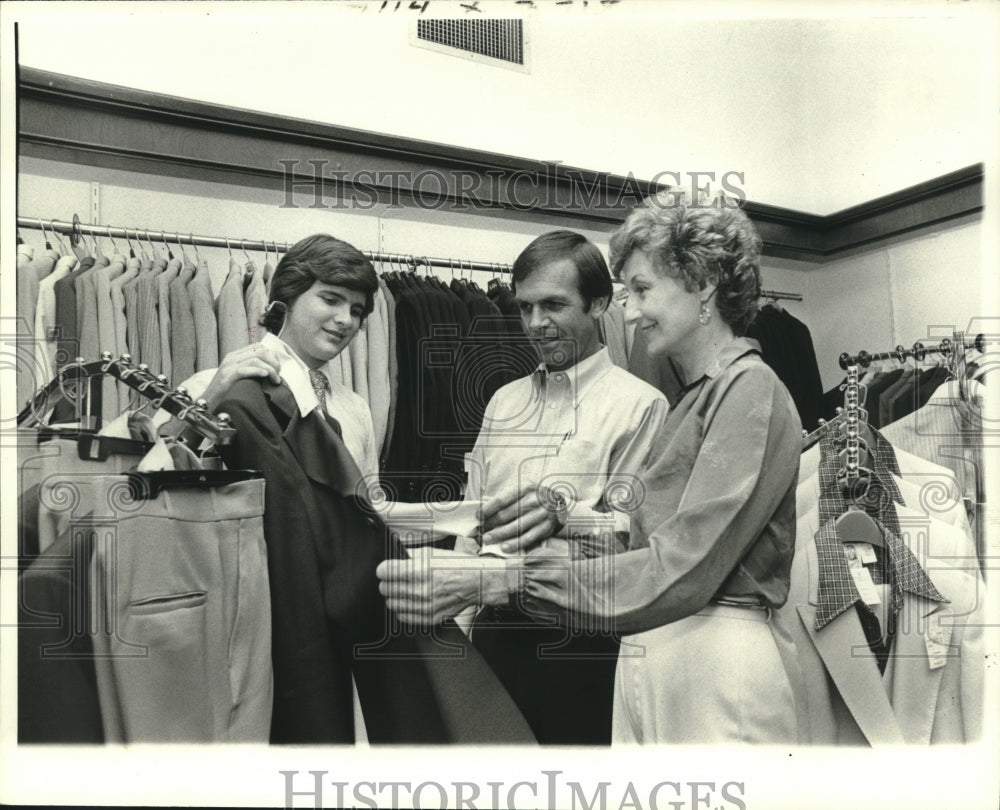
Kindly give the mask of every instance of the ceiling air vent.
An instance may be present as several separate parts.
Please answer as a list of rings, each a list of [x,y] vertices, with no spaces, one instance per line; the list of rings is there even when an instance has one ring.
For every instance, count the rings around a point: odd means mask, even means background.
[[[412,39],[414,44],[440,52],[481,62],[523,71],[527,70],[527,50],[525,41],[523,19],[428,19],[416,21],[415,35]]]

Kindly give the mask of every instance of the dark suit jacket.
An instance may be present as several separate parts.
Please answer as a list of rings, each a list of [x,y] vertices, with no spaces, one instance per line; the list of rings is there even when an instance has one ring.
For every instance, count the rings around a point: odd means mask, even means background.
[[[302,419],[289,388],[246,379],[235,384],[217,410],[229,414],[237,431],[236,442],[219,450],[229,467],[259,469],[266,479],[264,528],[271,590],[275,689],[272,743],[354,742],[351,672],[358,688],[369,741],[374,743],[525,742],[533,739],[509,697],[456,629],[448,628],[421,638],[396,626],[379,592],[375,568],[386,556],[405,557],[406,553],[355,489],[361,475],[339,436],[316,411]],[[454,684],[472,685],[475,698],[482,702],[478,714],[455,704]]]

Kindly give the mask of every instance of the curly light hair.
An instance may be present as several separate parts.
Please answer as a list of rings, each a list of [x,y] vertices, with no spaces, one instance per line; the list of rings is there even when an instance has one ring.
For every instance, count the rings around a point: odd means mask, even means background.
[[[648,255],[656,271],[680,281],[688,292],[702,291],[709,284],[716,283],[716,305],[721,317],[738,337],[745,334],[759,307],[761,238],[743,210],[720,197],[711,203],[692,201],[691,196],[673,191],[649,197],[636,207],[610,239],[611,270],[615,278],[620,278],[623,266],[633,252],[638,251]]]

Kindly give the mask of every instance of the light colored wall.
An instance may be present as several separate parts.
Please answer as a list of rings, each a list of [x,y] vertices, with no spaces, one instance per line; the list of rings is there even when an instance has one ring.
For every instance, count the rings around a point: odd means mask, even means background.
[[[829,389],[844,377],[838,362],[841,353],[889,351],[900,343],[908,348],[918,340],[929,346],[959,330],[974,332],[986,330],[985,321],[996,314],[992,296],[996,283],[996,266],[985,261],[983,241],[988,235],[980,215],[925,229],[869,248],[853,250],[850,254],[822,264],[765,259],[761,265],[765,287],[803,293],[804,302],[782,302],[782,306],[809,326],[824,386]]]
[[[756,202],[828,214],[986,159],[995,153],[996,26],[984,17],[988,4],[923,4],[919,14],[833,15],[825,3],[814,17],[796,7],[797,19],[754,3],[750,19],[736,10],[698,14],[667,3],[590,4],[517,6],[481,0],[497,16],[525,15],[531,72],[516,72],[410,46],[410,27],[418,13],[380,13],[374,0],[365,8],[353,3],[240,3],[58,4],[14,3],[7,16],[19,22],[19,59],[25,66],[219,104],[627,175],[649,179],[661,172],[742,172],[746,194]],[[111,41],[142,58],[110,58],[107,49],[80,44]],[[434,2],[427,15],[463,14],[460,5]]]

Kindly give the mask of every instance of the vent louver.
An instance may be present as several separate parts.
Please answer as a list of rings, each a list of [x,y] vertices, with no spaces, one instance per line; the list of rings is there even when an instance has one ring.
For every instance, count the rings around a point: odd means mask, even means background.
[[[523,33],[523,21],[519,19],[437,19],[433,20],[419,20],[417,24],[417,39],[423,41],[515,65],[525,66],[525,53]]]

